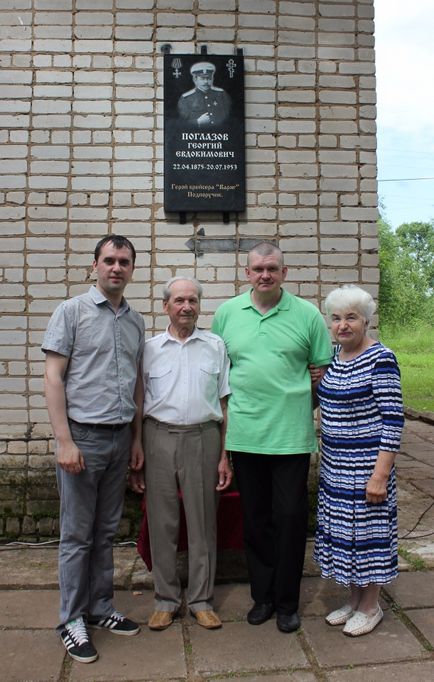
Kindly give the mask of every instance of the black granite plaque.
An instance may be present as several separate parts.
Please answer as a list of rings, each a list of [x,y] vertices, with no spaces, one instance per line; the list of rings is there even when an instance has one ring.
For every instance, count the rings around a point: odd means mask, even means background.
[[[164,207],[167,212],[205,211],[242,212],[245,208],[244,92],[243,59],[242,55],[198,55],[164,54]]]

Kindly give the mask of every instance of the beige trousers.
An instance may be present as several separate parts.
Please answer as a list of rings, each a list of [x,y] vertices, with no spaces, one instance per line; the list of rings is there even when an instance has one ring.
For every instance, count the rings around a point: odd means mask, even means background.
[[[211,609],[216,567],[216,517],[218,501],[218,494],[215,489],[218,482],[218,464],[220,457],[220,425],[215,421],[193,426],[173,426],[147,418],[144,424],[145,464],[146,478],[146,498],[155,590],[155,610],[174,612],[178,610],[182,599],[181,586],[176,567],[180,514],[178,490],[182,492],[188,535],[188,585],[186,593],[187,605],[192,612]]]

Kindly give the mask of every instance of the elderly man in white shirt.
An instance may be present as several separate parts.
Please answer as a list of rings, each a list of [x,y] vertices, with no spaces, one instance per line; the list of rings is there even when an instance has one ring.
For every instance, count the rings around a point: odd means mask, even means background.
[[[224,447],[227,396],[230,392],[228,380],[229,362],[223,341],[213,333],[197,329],[196,322],[200,311],[201,285],[193,278],[175,277],[168,281],[163,293],[163,307],[170,320],[166,331],[148,340],[145,345],[143,365],[144,387],[144,433],[146,497],[155,590],[155,611],[147,624],[151,630],[162,630],[170,626],[180,607],[182,598],[180,582],[176,567],[180,514],[178,491],[182,494],[187,526],[189,559],[189,571],[186,603],[199,625],[209,629],[219,628],[222,624],[212,606],[216,561],[216,517],[219,492],[228,488],[232,479],[232,471]],[[136,478],[132,487],[139,491],[143,484]]]

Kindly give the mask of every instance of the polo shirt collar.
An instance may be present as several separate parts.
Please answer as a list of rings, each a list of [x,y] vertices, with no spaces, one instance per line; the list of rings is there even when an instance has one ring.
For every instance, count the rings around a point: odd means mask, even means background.
[[[292,297],[290,293],[283,289],[281,289],[282,294],[280,299],[274,307],[268,311],[267,316],[271,311],[280,310],[288,310],[290,306]],[[251,293],[253,290],[252,288],[246,292],[242,295],[244,299],[241,308],[246,309],[250,307],[257,310],[252,301],[251,297]]]

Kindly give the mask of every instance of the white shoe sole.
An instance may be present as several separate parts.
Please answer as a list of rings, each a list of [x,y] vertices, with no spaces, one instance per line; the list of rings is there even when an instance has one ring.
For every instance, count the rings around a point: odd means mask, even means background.
[[[98,658],[98,653],[92,656],[85,657],[85,658],[75,654],[71,653],[71,652],[67,647],[62,638],[61,641],[64,646],[67,653],[72,659],[84,664],[91,663],[97,660]]]

